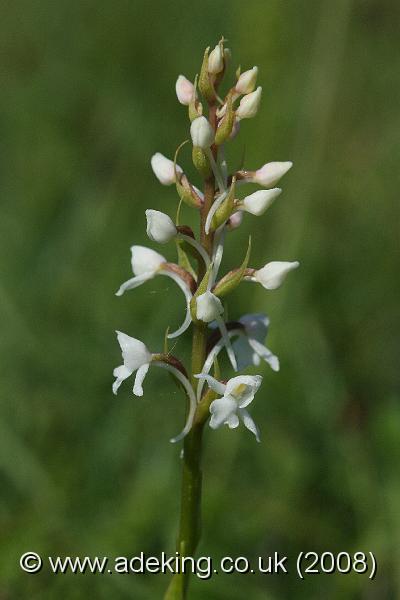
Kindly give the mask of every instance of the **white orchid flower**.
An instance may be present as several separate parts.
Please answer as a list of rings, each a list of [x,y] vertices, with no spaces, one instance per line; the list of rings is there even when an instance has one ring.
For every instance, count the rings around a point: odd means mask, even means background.
[[[227,383],[223,384],[209,375],[199,374],[194,377],[206,380],[210,388],[223,397],[213,401],[210,406],[211,419],[210,420],[210,427],[215,430],[225,423],[230,429],[238,427],[240,418],[244,424],[255,436],[258,442],[260,439],[260,435],[257,427],[246,408],[252,401],[262,382],[262,376],[258,375],[252,376],[237,376],[229,379]]]
[[[239,319],[237,327],[230,328],[227,333],[230,339],[236,338],[232,343],[232,347],[236,358],[238,370],[242,370],[250,366],[260,366],[261,359],[269,364],[273,371],[279,371],[279,359],[263,344],[268,332],[269,319],[266,315],[260,314],[246,314]],[[209,374],[215,360],[221,351],[226,345],[226,341],[222,338],[213,346],[208,355],[202,369],[202,375]],[[197,387],[197,401],[200,401],[205,380],[201,380]],[[219,326],[214,322],[209,325],[210,328],[215,329]]]
[[[264,341],[267,336],[270,321],[266,315],[260,314],[248,314],[243,316],[238,320],[243,326],[244,330],[233,343],[233,346],[238,363],[238,369],[241,370],[253,365],[260,366],[261,359],[265,361],[269,364],[273,371],[279,371],[279,359],[264,345]]]
[[[186,303],[186,317],[181,327],[174,332],[168,335],[169,338],[177,337],[183,333],[187,329],[191,322],[190,309],[190,302],[192,298],[192,294],[186,282],[174,271],[167,268],[167,261],[163,256],[151,249],[141,246],[131,246],[131,263],[133,272],[135,276],[122,284],[116,293],[117,296],[121,296],[128,290],[136,288],[157,275],[162,275],[167,276],[174,280],[185,295]]]
[[[263,268],[256,270],[252,276],[244,278],[247,280],[260,283],[265,289],[272,290],[279,288],[282,284],[289,272],[297,268],[301,264],[297,261],[290,262],[284,261],[273,261],[266,264]]]
[[[116,395],[122,382],[136,372],[135,380],[133,388],[133,392],[136,396],[143,397],[143,389],[142,384],[149,369],[150,365],[158,366],[167,370],[173,374],[175,378],[179,380],[186,392],[189,402],[189,408],[187,420],[184,428],[180,434],[169,441],[174,443],[180,441],[191,429],[197,404],[194,391],[189,381],[181,371],[172,365],[159,360],[160,355],[152,354],[143,342],[120,331],[116,331],[119,344],[122,352],[123,364],[115,368],[113,372],[115,379],[112,388],[114,394]]]
[[[193,237],[180,232],[170,217],[163,212],[151,209],[147,209],[145,212],[147,221],[147,236],[153,241],[163,244],[167,243],[176,237],[183,240],[194,247],[203,259],[207,269],[210,263],[210,259],[207,253],[204,249],[202,245],[197,242]]]
[[[175,87],[178,100],[182,105],[188,106],[194,98],[195,94],[195,89],[193,83],[184,76],[179,74]]]
[[[175,173],[174,162],[163,155],[159,151],[152,156],[151,161],[151,166],[153,171],[160,183],[167,186],[175,183],[176,179]],[[179,173],[183,173],[182,168],[178,165],[176,165],[176,171]]]
[[[143,391],[142,384],[152,360],[152,355],[143,342],[135,338],[133,338],[119,331],[116,331],[119,344],[121,348],[123,360],[123,365],[116,367],[113,373],[116,379],[113,385],[113,393],[116,394],[122,382],[135,372],[136,374],[133,392],[136,396],[143,396]]]
[[[221,338],[225,346],[231,363],[234,370],[237,371],[237,363],[235,355],[224,320],[221,315],[223,314],[224,310],[220,299],[208,290],[196,298],[196,317],[204,322],[209,323],[212,321],[216,321],[221,333]]]

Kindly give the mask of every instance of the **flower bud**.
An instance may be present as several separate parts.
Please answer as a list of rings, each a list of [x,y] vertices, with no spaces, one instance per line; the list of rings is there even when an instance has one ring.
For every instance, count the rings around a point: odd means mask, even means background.
[[[236,117],[239,119],[250,118],[254,117],[257,113],[260,104],[262,91],[262,87],[260,85],[255,91],[248,94],[242,97],[240,104],[236,112]]]
[[[164,257],[155,251],[149,248],[141,246],[131,246],[131,263],[133,272],[136,276],[151,272],[156,273],[166,261]]]
[[[263,190],[259,190],[245,197],[240,204],[241,208],[246,211],[256,216],[262,215],[269,207],[277,196],[279,196],[282,191],[280,188],[272,188],[274,189]]]
[[[260,283],[265,289],[272,290],[279,288],[289,272],[297,268],[299,265],[298,261],[291,262],[279,261],[273,261],[268,263],[261,269],[254,272],[254,280]]]
[[[267,163],[257,170],[251,180],[253,182],[266,187],[269,187],[276,184],[282,176],[287,173],[294,164],[290,161],[284,162],[273,162]]]
[[[203,116],[202,116],[195,119],[192,123],[190,129],[191,139],[192,137],[193,146],[202,148],[204,150],[209,148],[213,144],[214,140],[214,133],[212,128],[208,120]]]
[[[197,319],[204,321],[204,322],[209,323],[217,319],[217,317],[223,313],[223,307],[221,302],[211,291],[207,291],[196,298],[196,313]]]
[[[243,213],[242,211],[238,211],[233,214],[232,214],[227,222],[227,226],[229,230],[233,230],[238,228],[241,224],[243,220]]]
[[[242,73],[239,77],[235,87],[235,92],[239,94],[248,94],[254,91],[258,73],[258,67],[254,66],[253,68]]]
[[[154,173],[162,185],[170,185],[175,183],[175,177],[174,162],[167,158],[161,153],[158,152],[152,156],[151,161],[151,166]],[[179,173],[182,173],[182,168],[178,165],[176,165],[176,168]]]
[[[169,216],[157,210],[149,209],[145,211],[147,222],[147,235],[151,240],[162,244],[167,243],[175,237],[177,233],[177,230],[175,225]]]
[[[223,70],[224,66],[224,58],[223,51],[220,44],[217,44],[210,54],[208,58],[208,72],[211,74],[218,74]]]
[[[178,100],[182,105],[189,106],[190,102],[191,102],[195,95],[195,89],[193,83],[188,80],[185,76],[179,75],[178,80],[177,78],[175,89],[176,87],[176,93]]]

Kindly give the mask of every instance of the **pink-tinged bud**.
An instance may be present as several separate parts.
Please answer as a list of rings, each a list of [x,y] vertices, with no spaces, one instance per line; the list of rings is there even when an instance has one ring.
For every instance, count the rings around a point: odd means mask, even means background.
[[[239,94],[248,94],[254,91],[256,83],[258,72],[258,67],[254,66],[253,68],[244,72],[240,75],[235,87],[235,91]]]
[[[158,152],[152,156],[151,161],[151,166],[154,173],[161,184],[166,185],[172,185],[175,181],[175,177],[174,162]],[[176,169],[178,173],[182,173],[182,170],[180,166],[176,165]]]
[[[269,187],[276,184],[282,176],[286,174],[294,164],[290,161],[284,162],[273,162],[267,163],[257,170],[251,180],[256,183],[265,187]]]
[[[177,78],[175,89],[176,87],[176,94],[179,102],[183,105],[188,106],[193,99],[195,95],[195,89],[193,83],[188,80],[185,76],[179,75],[178,80]]]
[[[211,74],[218,74],[223,70],[224,66],[224,57],[222,49],[219,43],[211,52],[208,59],[208,72]]]
[[[233,214],[232,214],[227,222],[227,226],[229,230],[233,230],[239,227],[241,224],[243,220],[243,213],[242,211],[238,211]]]
[[[193,144],[194,147],[198,147],[206,150],[213,144],[214,140],[214,132],[208,120],[203,116],[202,116],[195,119],[192,123],[190,128],[190,132]]]
[[[236,116],[238,119],[251,118],[257,114],[261,99],[262,89],[260,85],[256,91],[250,93],[242,97],[240,104],[236,112]]]

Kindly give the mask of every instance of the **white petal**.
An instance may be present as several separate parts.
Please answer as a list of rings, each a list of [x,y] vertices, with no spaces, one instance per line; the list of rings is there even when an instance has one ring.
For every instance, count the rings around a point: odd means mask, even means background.
[[[192,298],[192,295],[185,281],[182,280],[180,276],[176,273],[171,271],[166,270],[162,270],[157,274],[163,275],[169,277],[174,280],[183,292],[185,296],[186,302],[186,314],[185,319],[181,326],[175,332],[168,334],[167,338],[171,339],[179,336],[187,330],[191,323],[190,302]]]
[[[169,159],[160,153],[158,152],[152,156],[151,161],[151,166],[154,173],[161,184],[166,185],[172,185],[176,181],[174,165],[173,161]],[[176,169],[178,173],[182,173],[182,170],[180,166],[176,165]]]
[[[248,338],[249,345],[257,354],[259,356],[269,364],[274,371],[279,371],[280,366],[278,357],[271,352],[268,348],[253,338]]]
[[[116,377],[116,379],[113,384],[112,389],[114,394],[117,394],[117,392],[122,382],[129,377],[132,373],[132,371],[128,369],[125,365],[121,365],[121,366],[115,368],[113,372],[114,377]]]
[[[151,249],[143,246],[135,245],[131,247],[131,262],[133,273],[138,276],[139,275],[150,272],[156,273],[163,263],[167,262],[163,256]]]
[[[299,265],[298,261],[289,262],[285,261],[273,261],[268,263],[261,269],[255,272],[255,278],[265,289],[272,290],[279,288],[289,272],[297,268]]]
[[[246,335],[250,337],[254,338],[263,343],[267,335],[270,322],[269,318],[265,314],[259,313],[254,313],[252,314],[246,314],[239,318],[239,322],[245,327]]]
[[[228,418],[226,422],[226,423],[229,427],[231,429],[237,428],[239,424],[239,418],[237,414],[232,413]]]
[[[236,413],[237,407],[237,403],[233,398],[224,396],[212,402],[210,406],[210,411],[211,415],[210,422],[210,428],[215,429],[226,423],[231,416],[231,415]]]
[[[255,357],[257,357],[253,349],[249,345],[247,337],[243,331],[241,331],[239,337],[233,341],[232,345],[234,350],[237,362],[238,370],[243,370],[250,366],[255,365]]]
[[[136,288],[154,277],[154,273],[152,272],[143,273],[128,280],[122,284],[116,293],[116,296],[122,296],[125,291]]]
[[[205,292],[196,298],[196,313],[197,319],[204,321],[205,323],[209,323],[212,321],[217,320],[219,316],[223,313],[223,307],[221,302],[219,298],[209,291]]]
[[[251,403],[262,382],[262,376],[258,375],[253,376],[247,375],[233,377],[227,382],[225,395],[231,395],[235,397],[241,409]]]
[[[292,161],[280,162],[275,161],[267,163],[257,170],[254,177],[253,176],[253,181],[265,187],[270,187],[276,184],[282,176],[288,172],[293,165]]]
[[[252,118],[257,114],[260,103],[261,102],[262,88],[260,85],[255,91],[248,94],[242,97],[240,104],[236,112],[236,119]]]
[[[279,188],[272,188],[274,189],[263,190],[259,190],[245,197],[241,203],[241,207],[248,212],[256,216],[261,216],[271,205],[277,196],[278,197],[281,193],[283,191]]]
[[[260,442],[260,433],[258,428],[254,421],[250,415],[247,410],[242,408],[243,409],[238,409],[238,412],[246,428],[248,429],[255,435],[257,442]]]
[[[175,225],[170,217],[164,213],[153,209],[148,209],[145,211],[147,222],[147,235],[151,240],[162,244],[167,243],[173,239],[177,234],[177,230]]]
[[[151,364],[143,364],[137,371],[136,375],[133,389],[133,393],[137,396],[143,396],[143,390],[142,385],[145,377],[149,369],[150,365]]]
[[[233,370],[236,371],[238,370],[237,363],[235,355],[225,323],[222,317],[218,315],[216,318],[224,344],[226,348],[228,356],[230,360]]]
[[[204,374],[200,373],[202,374],[197,374],[193,376],[199,379],[204,379],[208,384],[211,389],[217,393],[223,395],[225,392],[226,386],[213,377],[209,375]]]

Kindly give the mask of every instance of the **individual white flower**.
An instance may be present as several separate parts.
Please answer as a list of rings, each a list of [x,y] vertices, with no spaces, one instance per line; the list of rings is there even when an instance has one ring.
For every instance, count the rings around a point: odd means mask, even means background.
[[[167,243],[177,235],[177,229],[171,218],[166,214],[156,210],[148,209],[145,211],[147,222],[147,236],[153,241],[163,244]]]
[[[159,151],[152,156],[151,161],[151,166],[154,173],[161,184],[166,185],[170,185],[174,184],[176,180],[174,166],[174,162],[163,155]],[[178,165],[176,165],[176,169],[178,173],[182,173],[182,168]]]
[[[142,384],[152,360],[152,355],[147,348],[144,343],[119,331],[116,331],[118,341],[122,351],[123,365],[116,367],[113,372],[116,379],[113,385],[113,393],[116,394],[122,382],[135,372],[136,374],[133,392],[136,396],[143,396],[143,391]]]
[[[242,97],[240,104],[236,112],[236,119],[252,118],[257,114],[259,106],[261,101],[262,88],[260,85],[255,91],[248,94]]]
[[[224,66],[224,56],[220,45],[218,43],[211,52],[208,58],[208,72],[211,74],[218,74],[223,70]]]
[[[157,275],[162,275],[167,276],[174,280],[185,295],[186,303],[186,317],[182,325],[175,332],[168,334],[169,338],[177,337],[183,333],[189,327],[191,322],[190,309],[190,302],[192,298],[192,294],[186,282],[173,270],[167,268],[167,262],[165,258],[153,250],[142,246],[131,246],[131,263],[133,272],[135,276],[122,284],[116,293],[117,297],[123,295],[125,291],[136,288]]]
[[[207,291],[196,298],[196,315],[198,319],[208,323],[217,319],[219,315],[223,314],[224,310],[221,302],[219,298],[209,291]]]
[[[238,320],[244,328],[244,332],[239,330],[239,336],[233,341],[233,346],[237,360],[239,371],[251,366],[259,366],[261,359],[265,360],[274,371],[279,371],[279,359],[263,344],[268,332],[269,319],[266,315],[260,314],[248,314],[243,316]]]
[[[280,188],[272,188],[274,189],[263,190],[259,190],[247,196],[240,202],[239,207],[244,210],[256,216],[261,216],[269,207],[272,204],[276,197],[280,195],[282,191]]]
[[[255,88],[258,73],[258,69],[255,65],[253,68],[248,70],[244,72],[240,75],[235,87],[235,91],[239,94],[247,94],[252,93]]]
[[[276,184],[282,176],[286,174],[294,164],[290,161],[284,162],[270,162],[265,164],[259,169],[255,173],[251,178],[250,181],[256,183],[265,187],[270,187]]]
[[[194,97],[195,95],[195,89],[193,83],[184,76],[179,74],[176,84],[176,94],[179,102],[183,105],[188,106]]]
[[[238,427],[240,418],[244,424],[256,437],[257,441],[260,441],[259,430],[248,412],[246,408],[252,401],[262,382],[262,376],[237,376],[229,379],[227,383],[223,384],[209,375],[199,374],[194,377],[206,380],[210,388],[223,397],[213,401],[210,406],[211,419],[210,420],[210,427],[216,429],[224,424],[228,425],[230,429]]]
[[[279,288],[289,272],[297,268],[299,265],[298,261],[289,262],[285,261],[273,261],[268,263],[262,268],[255,271],[253,276],[249,279],[253,281],[259,282],[265,289],[272,290]]]
[[[213,144],[214,140],[214,132],[208,120],[204,116],[200,116],[192,121],[190,129],[191,139],[192,137],[193,146],[202,148],[203,150],[207,150]]]

